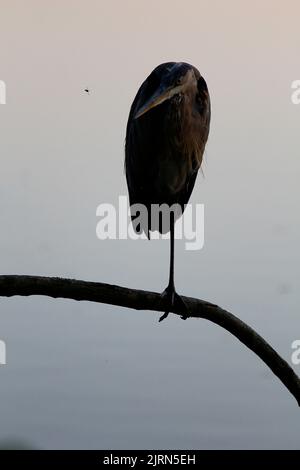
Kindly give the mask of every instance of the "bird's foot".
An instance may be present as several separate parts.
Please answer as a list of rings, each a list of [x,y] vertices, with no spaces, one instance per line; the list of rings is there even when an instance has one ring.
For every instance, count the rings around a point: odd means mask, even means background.
[[[186,320],[190,315],[189,311],[185,303],[180,295],[176,292],[174,287],[170,286],[168,286],[161,295],[161,301],[163,305],[167,305],[166,309],[167,308],[165,313],[159,318],[159,322],[163,321],[169,314],[171,310],[175,307],[181,310],[182,312],[181,319]]]

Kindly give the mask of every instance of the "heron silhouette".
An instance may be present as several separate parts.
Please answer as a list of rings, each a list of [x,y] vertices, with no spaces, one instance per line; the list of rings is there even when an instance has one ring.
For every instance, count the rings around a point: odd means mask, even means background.
[[[131,107],[127,124],[125,150],[125,169],[129,195],[130,206],[137,204],[143,204],[148,209],[148,223],[143,226],[140,220],[136,224],[137,219],[136,214],[132,212],[132,220],[134,228],[138,233],[145,232],[149,239],[149,230],[158,230],[164,234],[163,224],[155,225],[151,217],[151,206],[165,204],[171,208],[175,203],[181,207],[180,215],[171,210],[168,228],[170,232],[170,254],[169,283],[162,295],[162,299],[167,307],[165,313],[160,317],[160,321],[167,317],[171,309],[175,306],[182,309],[182,318],[187,318],[189,314],[188,310],[182,298],[176,293],[174,281],[174,227],[176,218],[182,214],[190,198],[203,157],[205,146],[209,135],[210,119],[210,98],[206,82],[197,69],[188,63],[180,62],[168,62],[157,66],[139,88]]]

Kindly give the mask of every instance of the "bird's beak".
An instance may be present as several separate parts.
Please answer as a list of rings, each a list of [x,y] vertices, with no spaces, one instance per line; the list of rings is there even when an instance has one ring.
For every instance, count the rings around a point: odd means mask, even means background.
[[[134,117],[134,119],[136,119],[140,117],[153,108],[159,105],[181,91],[182,87],[182,85],[177,86],[165,88],[161,87],[151,96],[149,100],[147,100],[145,104],[140,107]]]

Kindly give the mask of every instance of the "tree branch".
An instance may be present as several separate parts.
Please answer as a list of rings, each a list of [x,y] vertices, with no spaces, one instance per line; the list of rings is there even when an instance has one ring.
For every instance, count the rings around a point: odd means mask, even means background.
[[[34,276],[2,275],[0,279],[0,296],[9,297],[18,295],[22,296],[41,295],[56,298],[66,298],[81,301],[89,301],[142,310],[163,311],[167,307],[161,300],[160,294],[146,291],[126,288],[108,284],[69,279]],[[300,406],[300,380],[293,370],[265,340],[249,326],[231,313],[209,302],[193,298],[182,297],[193,318],[203,318],[221,326],[232,334],[264,361],[287,388],[295,398]],[[176,305],[172,312],[180,316],[180,309]]]

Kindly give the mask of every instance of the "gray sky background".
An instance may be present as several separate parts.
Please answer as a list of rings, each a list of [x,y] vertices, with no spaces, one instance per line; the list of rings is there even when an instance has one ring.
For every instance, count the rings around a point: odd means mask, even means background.
[[[99,241],[96,237],[96,207],[102,202],[116,203],[118,196],[127,194],[123,167],[125,128],[130,105],[140,84],[157,64],[170,60],[191,62],[206,78],[212,99],[211,131],[203,167],[205,178],[199,176],[191,201],[205,204],[205,248],[197,252],[185,251],[183,241],[176,243],[176,283],[179,292],[213,301],[225,307],[253,326],[290,362],[292,340],[300,339],[299,284],[299,178],[300,174],[299,145],[300,106],[291,104],[291,82],[299,78],[299,28],[300,6],[298,1],[136,1],[0,1],[0,77],[7,85],[7,105],[0,105],[1,140],[0,205],[0,248],[2,273],[56,275],[108,282],[162,292],[167,283],[169,248],[167,241]],[[159,325],[157,314],[39,297],[1,299],[1,339],[6,340],[8,365],[0,368],[0,443],[16,439],[37,448],[299,448],[299,413],[296,402],[265,366],[233,337],[209,322],[171,318]],[[90,97],[82,90],[88,86],[91,90]]]

